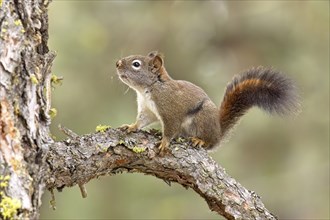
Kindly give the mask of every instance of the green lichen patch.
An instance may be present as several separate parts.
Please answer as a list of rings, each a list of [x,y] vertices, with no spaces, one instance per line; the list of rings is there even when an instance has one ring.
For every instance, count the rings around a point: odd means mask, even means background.
[[[96,127],[95,131],[97,132],[101,132],[102,133],[106,131],[108,129],[112,127],[107,125],[101,125],[101,124],[97,126]]]
[[[18,199],[14,198],[11,198],[7,196],[3,196],[1,197],[0,208],[1,214],[4,219],[14,219],[15,215],[17,214],[17,210],[21,208],[21,203]]]
[[[111,146],[107,145],[98,144],[95,146],[104,152],[107,152],[109,147]]]
[[[22,26],[22,23],[20,19],[18,19],[14,21],[14,24],[17,26]]]
[[[125,141],[121,139],[118,141],[119,146],[120,145],[125,145]]]
[[[141,153],[145,151],[146,149],[147,148],[143,147],[134,146],[132,149],[133,152],[137,153]]]
[[[7,174],[6,176],[0,175],[0,190],[2,188],[6,188],[8,186],[8,182],[10,178],[9,174],[8,176]]]
[[[0,175],[0,218],[3,219],[14,219],[15,215],[17,214],[17,210],[21,208],[21,203],[18,199],[9,197],[4,194],[4,190],[8,187],[8,184],[10,177],[9,175],[3,176],[4,175]]]
[[[50,110],[49,108],[48,114],[50,115],[51,119],[55,118],[57,114],[57,109],[55,108],[51,108]]]
[[[35,74],[31,74],[30,79],[32,83],[32,84],[36,85],[39,84],[39,80],[37,78]]]
[[[58,77],[57,75],[53,74],[52,74],[51,78],[51,82],[53,86],[62,85],[63,77]]]

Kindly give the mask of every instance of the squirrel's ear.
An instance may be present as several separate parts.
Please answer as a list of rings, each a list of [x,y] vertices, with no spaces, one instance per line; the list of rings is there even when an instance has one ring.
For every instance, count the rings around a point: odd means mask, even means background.
[[[154,58],[158,53],[158,51],[153,51],[147,54],[149,55],[146,55],[150,58]]]
[[[159,70],[160,70],[163,65],[163,59],[162,55],[157,52],[151,52],[147,55],[151,58],[150,64],[151,68],[151,72],[155,73]]]

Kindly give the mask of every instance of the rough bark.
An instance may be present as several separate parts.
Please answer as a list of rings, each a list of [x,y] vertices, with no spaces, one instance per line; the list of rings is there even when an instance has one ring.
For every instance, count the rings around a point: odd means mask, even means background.
[[[18,218],[37,218],[44,184],[41,176],[42,163],[40,159],[44,152],[43,146],[51,141],[49,133],[50,118],[48,114],[50,106],[50,68],[54,55],[49,51],[47,46],[48,34],[47,1],[0,0],[0,123],[0,177],[3,184],[1,188],[1,214],[3,218],[8,217],[16,213]],[[3,179],[7,176],[7,181]]]
[[[203,149],[196,149],[188,147],[186,143],[174,143],[171,147],[171,151],[162,158],[157,155],[154,146],[159,139],[157,135],[144,132],[133,133],[128,135],[118,130],[110,129],[103,133],[98,133],[81,136],[71,135],[72,137],[62,142],[54,143],[49,134],[51,100],[50,96],[51,88],[51,75],[50,70],[55,54],[49,51],[47,46],[48,34],[47,0],[0,0],[0,175],[0,218],[35,219],[39,217],[39,210],[41,203],[41,197],[46,187],[51,190],[55,188],[60,189],[78,184],[84,194],[83,184],[98,176],[114,174],[125,171],[130,172],[140,172],[164,179],[167,183],[176,182],[185,187],[193,189],[206,200],[211,210],[215,211],[229,219],[271,219],[275,218],[264,206],[256,194],[247,190],[225,173],[224,169],[215,163]]]
[[[151,175],[164,180],[166,183],[176,182],[185,187],[192,189],[205,199],[208,204],[210,209],[229,219],[277,219],[265,207],[258,196],[253,192],[246,189],[235,180],[225,173],[223,168],[216,163],[208,154],[204,149],[191,147],[186,141],[176,142],[172,142],[171,148],[167,154],[163,157],[158,156],[156,145],[160,140],[162,136],[143,131],[137,133],[127,134],[117,129],[109,129],[104,133],[98,133],[81,136],[71,135],[73,137],[64,141],[55,143],[49,148],[49,152],[45,159],[49,166],[46,179],[46,186],[50,189],[56,188],[61,189],[65,187],[76,185],[82,185],[90,180],[103,175],[111,175],[124,172],[137,172]]]

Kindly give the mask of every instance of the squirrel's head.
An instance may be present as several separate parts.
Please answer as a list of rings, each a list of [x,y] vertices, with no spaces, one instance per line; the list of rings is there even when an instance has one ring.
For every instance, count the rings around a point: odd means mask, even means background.
[[[126,84],[132,88],[138,90],[142,90],[158,81],[162,82],[170,79],[165,69],[164,64],[163,56],[157,52],[153,51],[146,56],[138,55],[132,55],[121,59],[116,62],[117,73],[120,79]]]

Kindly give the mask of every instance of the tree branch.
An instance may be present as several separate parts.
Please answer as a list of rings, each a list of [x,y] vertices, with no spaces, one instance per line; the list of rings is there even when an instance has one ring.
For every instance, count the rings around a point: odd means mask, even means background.
[[[189,146],[186,142],[180,141],[183,143],[172,142],[170,151],[163,157],[158,156],[155,144],[160,140],[161,136],[153,132],[140,131],[140,132],[128,134],[117,129],[109,129],[103,133],[99,132],[92,134],[88,134],[52,144],[45,159],[48,165],[45,176],[46,186],[49,190],[55,188],[59,189],[76,185],[82,186],[90,180],[99,176],[108,175],[124,172],[137,172],[151,175],[164,180],[166,183],[176,182],[185,187],[192,189],[205,199],[211,210],[216,212],[228,219],[276,219],[276,217],[267,210],[258,196],[253,192],[246,189],[235,180],[225,173],[224,169],[208,156],[207,152],[203,149],[197,149]]]

